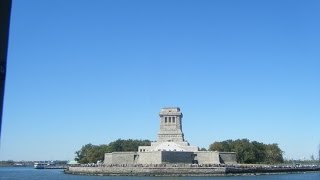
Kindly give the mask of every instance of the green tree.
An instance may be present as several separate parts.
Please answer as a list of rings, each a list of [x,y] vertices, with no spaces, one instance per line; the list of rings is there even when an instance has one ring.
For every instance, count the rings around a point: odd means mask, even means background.
[[[270,164],[280,163],[284,162],[283,157],[283,152],[278,146],[278,144],[270,144],[266,145],[266,162]]]
[[[110,143],[109,144],[109,145],[111,152],[120,151],[138,151],[138,147],[141,146],[149,146],[151,145],[151,141],[149,140],[135,140],[131,139],[125,140],[119,139]]]
[[[207,151],[207,149],[203,147],[198,150],[200,151]]]
[[[254,150],[254,146],[252,145],[248,139],[239,139],[235,141],[234,142],[233,149],[237,154],[237,161],[241,163],[254,163],[256,162]]]
[[[255,154],[256,160],[256,162],[265,162],[266,160],[266,145],[265,145],[262,143],[255,141],[253,141],[252,144],[254,147]]]
[[[95,163],[99,160],[103,160],[104,158],[104,154],[107,153],[118,151],[136,151],[138,150],[138,146],[148,146],[152,143],[151,142],[150,140],[135,140],[131,139],[125,140],[119,139],[117,140],[112,142],[107,145],[108,144],[97,145],[93,145],[90,143],[85,145],[79,150],[75,152],[76,155],[75,160],[82,164],[87,163]]]
[[[220,142],[215,142],[209,146],[209,150],[212,151],[226,152],[223,147],[222,143]]]
[[[80,163],[94,163],[98,161],[99,160],[103,160],[104,158],[104,153],[103,146],[92,145],[91,143],[90,143],[83,146],[82,147],[79,151],[76,151],[76,156],[75,160],[79,162]]]
[[[214,151],[226,152],[230,152],[232,148],[233,141],[231,140],[227,140],[225,141],[219,142],[215,142],[209,146],[209,150]]]
[[[283,153],[277,144],[265,144],[255,141],[250,142],[248,139],[239,139],[235,140],[228,140],[220,142],[216,142],[212,143],[209,147],[209,150],[213,151],[228,152],[236,152],[237,156],[237,162],[242,163],[267,163],[271,164],[278,163],[282,163],[283,161]]]

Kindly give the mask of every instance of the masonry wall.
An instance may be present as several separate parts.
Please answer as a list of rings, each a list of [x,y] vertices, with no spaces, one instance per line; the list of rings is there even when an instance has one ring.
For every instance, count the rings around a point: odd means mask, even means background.
[[[140,164],[161,164],[162,161],[161,154],[162,156],[161,151],[153,151],[149,152],[139,152],[138,155],[139,155],[137,163]]]
[[[174,167],[170,168],[164,167],[69,167],[66,171],[67,173],[76,174],[81,174],[104,175],[120,175],[127,176],[125,175],[152,176],[205,176],[213,176],[219,174],[225,174],[226,172],[226,168],[220,167],[203,168],[197,167]]]
[[[236,153],[234,152],[219,152],[220,160],[221,163],[228,164],[237,164],[236,155]]]
[[[112,164],[112,153],[105,153],[104,163],[107,164]]]
[[[154,147],[150,146],[139,146],[138,148],[138,152],[147,152]]]
[[[137,153],[135,152],[113,152],[112,155],[112,164],[134,164],[136,159],[137,159]]]
[[[197,146],[185,146],[183,147],[186,151],[197,152],[199,148],[198,146]]]
[[[195,163],[202,164],[237,164],[236,159],[236,153],[232,152],[224,152],[204,151],[192,152],[170,151],[153,151],[149,152],[120,152],[106,153],[105,156],[105,161],[104,159],[105,164],[163,164],[178,163],[191,164]]]
[[[194,152],[183,152],[167,151],[162,151],[162,163],[181,163],[190,164],[192,163],[194,158],[193,157]]]
[[[219,153],[220,152],[208,151],[199,151],[194,153],[196,156],[195,155],[195,160],[199,161],[198,162],[198,164],[220,164]]]

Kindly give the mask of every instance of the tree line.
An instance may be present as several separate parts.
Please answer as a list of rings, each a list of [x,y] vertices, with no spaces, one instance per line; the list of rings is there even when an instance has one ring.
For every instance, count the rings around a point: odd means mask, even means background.
[[[138,146],[150,146],[152,141],[148,140],[135,140],[131,139],[125,140],[119,139],[117,140],[112,142],[108,144],[96,145],[94,145],[90,143],[85,145],[79,150],[75,152],[76,155],[75,160],[82,164],[89,163],[95,163],[100,160],[100,161],[104,160],[104,155],[105,153],[109,153],[117,151],[138,151]]]
[[[236,152],[237,156],[237,163],[246,163],[248,164],[257,163],[274,164],[283,162],[283,151],[279,148],[277,144],[264,144],[260,142],[254,141],[251,142],[247,139],[239,139],[235,140],[228,140],[219,142],[215,142],[210,145],[208,151],[231,152]],[[151,146],[151,140],[137,140],[129,139],[127,140],[119,139],[108,144],[94,145],[90,143],[85,145],[79,150],[75,152],[76,155],[75,160],[82,164],[89,163],[95,163],[100,160],[100,161],[104,160],[104,154],[113,152],[118,151],[118,152],[125,151],[138,151],[138,146]],[[205,148],[201,148],[202,151],[206,150]]]
[[[255,164],[259,163],[272,164],[282,163],[284,162],[283,155],[284,152],[278,147],[278,144],[264,144],[260,142],[254,141],[252,141],[252,142],[247,139],[239,139],[235,140],[228,140],[219,142],[215,142],[209,146],[209,150],[211,151],[230,152],[236,152],[237,161],[238,163]]]

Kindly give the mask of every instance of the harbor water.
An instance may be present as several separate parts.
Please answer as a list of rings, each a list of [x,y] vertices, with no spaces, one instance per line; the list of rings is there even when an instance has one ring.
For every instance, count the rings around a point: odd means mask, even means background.
[[[145,177],[123,176],[92,176],[74,175],[66,174],[60,169],[34,169],[31,167],[0,167],[0,180],[61,180],[301,180],[320,180],[320,172],[303,173],[289,174],[267,175],[262,175],[256,176],[250,175],[244,176],[240,176],[206,177]]]

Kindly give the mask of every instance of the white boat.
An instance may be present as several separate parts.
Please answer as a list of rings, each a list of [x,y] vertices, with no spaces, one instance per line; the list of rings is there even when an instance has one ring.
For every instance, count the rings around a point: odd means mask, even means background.
[[[46,163],[34,163],[34,168],[37,169],[44,169],[49,165]]]

